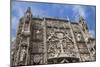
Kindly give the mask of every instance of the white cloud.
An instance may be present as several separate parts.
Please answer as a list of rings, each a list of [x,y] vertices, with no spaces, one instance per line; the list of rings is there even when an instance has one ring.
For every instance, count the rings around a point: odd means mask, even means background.
[[[95,37],[95,31],[93,30],[89,30],[90,37]]]
[[[79,16],[84,16],[82,17],[86,18],[85,8],[84,7],[79,5],[75,5],[72,10],[73,10],[73,15],[76,21],[77,20],[79,19]]]

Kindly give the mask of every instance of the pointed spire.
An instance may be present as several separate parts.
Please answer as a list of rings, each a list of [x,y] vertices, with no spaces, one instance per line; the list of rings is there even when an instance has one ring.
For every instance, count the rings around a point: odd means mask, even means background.
[[[26,11],[24,17],[25,15],[25,18],[29,19],[33,18],[32,17],[31,7],[28,7]]]
[[[84,21],[85,20],[83,16],[80,16],[79,18],[79,22]]]
[[[26,11],[26,13],[31,13],[31,7],[28,7]]]

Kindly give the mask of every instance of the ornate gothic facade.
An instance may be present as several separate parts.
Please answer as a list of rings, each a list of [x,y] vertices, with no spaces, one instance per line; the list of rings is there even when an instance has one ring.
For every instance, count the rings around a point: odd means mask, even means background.
[[[60,19],[44,17],[42,18],[33,17],[32,15],[31,8],[28,8],[24,16],[20,19],[19,24],[16,35],[16,40],[11,44],[15,47],[13,49],[11,46],[11,65],[14,66],[31,65],[48,64],[68,63],[83,62],[90,61],[94,61],[96,60],[95,43],[95,38],[91,37],[89,33],[88,27],[83,17],[81,17],[79,18],[79,22],[72,22],[68,19]]]

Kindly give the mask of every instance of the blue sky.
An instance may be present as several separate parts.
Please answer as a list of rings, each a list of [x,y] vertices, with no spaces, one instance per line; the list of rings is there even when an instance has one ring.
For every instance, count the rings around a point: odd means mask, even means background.
[[[28,7],[31,7],[33,16],[38,17],[36,16],[43,17],[51,17],[58,18],[67,19],[68,16],[70,20],[73,21],[78,21],[80,15],[84,17],[88,25],[90,33],[94,34],[92,35],[95,36],[95,32],[96,18],[96,13],[95,15],[96,11],[96,7],[94,6],[79,5],[62,4],[57,4],[51,3],[53,4],[46,3],[42,3],[30,2],[26,2],[12,1],[12,6],[11,4],[12,8],[11,10],[12,14],[11,12],[12,20],[11,19],[12,23],[11,21],[12,25],[12,29],[11,27],[12,31],[11,32],[12,38],[15,38],[16,37],[16,33],[19,21],[19,20],[24,14],[24,13]]]

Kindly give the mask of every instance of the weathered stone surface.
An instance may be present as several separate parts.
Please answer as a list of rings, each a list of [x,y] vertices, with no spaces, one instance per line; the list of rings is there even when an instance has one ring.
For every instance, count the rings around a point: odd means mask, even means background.
[[[13,44],[12,42],[13,47],[11,47],[11,63],[13,66],[18,65],[16,66],[25,65],[32,65],[45,64],[62,63],[80,62],[87,61],[95,61],[96,54],[95,49],[95,38],[90,38],[88,34],[89,33],[88,30],[87,26],[82,17],[79,19],[79,23],[72,23],[66,20],[57,19],[53,18],[46,18],[48,17],[42,18],[38,18],[32,17],[32,14],[30,8],[26,11],[26,13],[25,17],[21,18],[19,23],[19,27],[18,27],[16,39],[15,39]],[[85,40],[87,37],[87,41]]]

